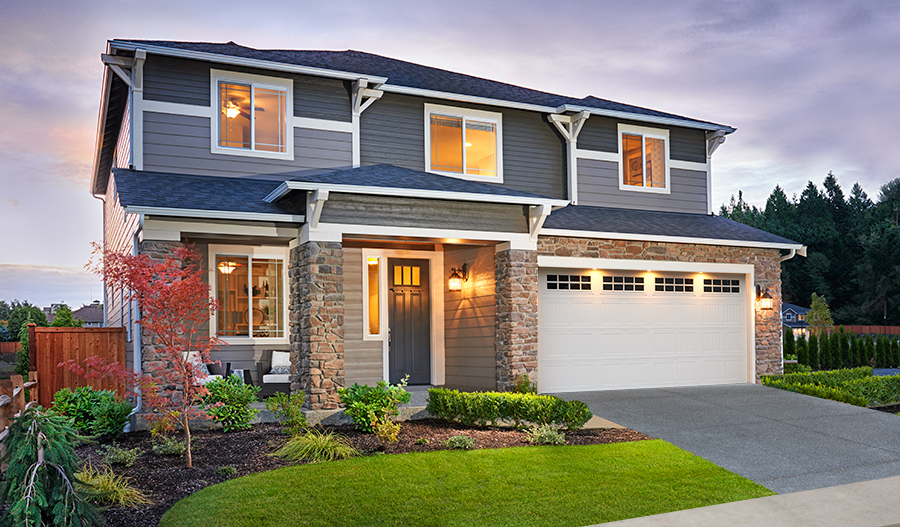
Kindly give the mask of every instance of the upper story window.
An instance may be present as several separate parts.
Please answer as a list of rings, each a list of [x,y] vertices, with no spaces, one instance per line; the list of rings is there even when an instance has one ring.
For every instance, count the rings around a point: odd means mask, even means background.
[[[429,104],[425,104],[426,130],[426,165],[428,171],[444,175],[479,181],[502,182],[501,127],[503,114]]]
[[[620,124],[618,128],[621,155],[622,159],[620,163],[620,189],[662,193],[670,193],[669,162],[669,130],[626,125]]]
[[[213,133],[212,151],[216,153],[280,159],[293,159],[293,135],[289,120],[292,113],[292,80],[212,70],[213,106],[216,110],[215,129]]]
[[[285,295],[286,287],[285,251],[280,248],[225,246],[210,245],[210,261],[214,263],[211,273],[215,276],[213,292],[220,305],[213,318],[216,335],[228,342],[246,342],[246,338],[261,339],[286,339],[287,304]]]

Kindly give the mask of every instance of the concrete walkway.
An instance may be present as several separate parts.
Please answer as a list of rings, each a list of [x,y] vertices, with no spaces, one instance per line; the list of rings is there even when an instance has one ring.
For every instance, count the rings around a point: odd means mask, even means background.
[[[757,527],[900,527],[900,476],[883,479],[850,484],[809,491],[773,496],[631,519],[602,524],[603,527]]]
[[[563,398],[580,400],[587,403],[593,414],[671,443],[781,494],[796,492],[892,477],[900,474],[900,417],[867,409],[752,384],[700,387],[626,390],[558,394]]]

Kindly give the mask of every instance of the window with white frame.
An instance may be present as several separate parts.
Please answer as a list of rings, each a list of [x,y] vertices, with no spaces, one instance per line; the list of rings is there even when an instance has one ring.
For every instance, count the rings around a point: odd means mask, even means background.
[[[619,136],[619,146],[621,154],[621,161],[619,165],[620,189],[662,193],[670,193],[669,168],[669,130],[626,125],[620,124],[618,128]]]
[[[293,159],[292,128],[289,123],[292,112],[292,80],[212,70],[213,106],[216,110],[215,129],[213,136],[213,152],[246,156]]]
[[[437,105],[425,104],[426,127],[426,166],[428,171],[470,180],[502,182],[501,127],[503,114]]]
[[[287,317],[285,251],[279,248],[246,248],[223,246],[210,246],[210,261],[214,263],[212,270],[215,280],[212,290],[219,304],[215,317],[216,335],[221,338],[285,339]]]

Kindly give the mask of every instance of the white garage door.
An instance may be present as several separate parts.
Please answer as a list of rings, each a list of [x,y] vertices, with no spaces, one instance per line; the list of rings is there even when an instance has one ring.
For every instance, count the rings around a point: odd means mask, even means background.
[[[748,382],[748,330],[746,277],[742,275],[557,269],[541,269],[539,307],[539,387],[542,392],[554,392],[704,385]]]

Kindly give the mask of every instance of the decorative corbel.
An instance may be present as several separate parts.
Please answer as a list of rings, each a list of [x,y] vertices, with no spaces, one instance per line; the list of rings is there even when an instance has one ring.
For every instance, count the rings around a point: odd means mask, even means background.
[[[577,141],[577,138],[585,122],[589,117],[590,113],[587,111],[582,111],[574,115],[551,114],[548,117],[549,119],[561,133],[568,143],[573,143]]]
[[[725,142],[726,136],[725,131],[721,130],[715,130],[717,131],[708,132],[706,133],[707,149],[707,156],[711,157],[716,150],[721,144]]]
[[[373,103],[377,100],[380,99],[384,92],[377,89],[380,85],[373,88],[368,88],[368,80],[364,78],[360,78],[354,83],[352,95],[352,110],[355,115],[359,115]]]
[[[544,204],[546,205],[529,206],[528,219],[529,234],[531,241],[536,241],[539,233],[547,217],[552,212],[552,206]]]
[[[307,220],[311,228],[314,229],[318,228],[323,206],[328,199],[329,195],[329,191],[320,189],[309,193],[307,199]]]

